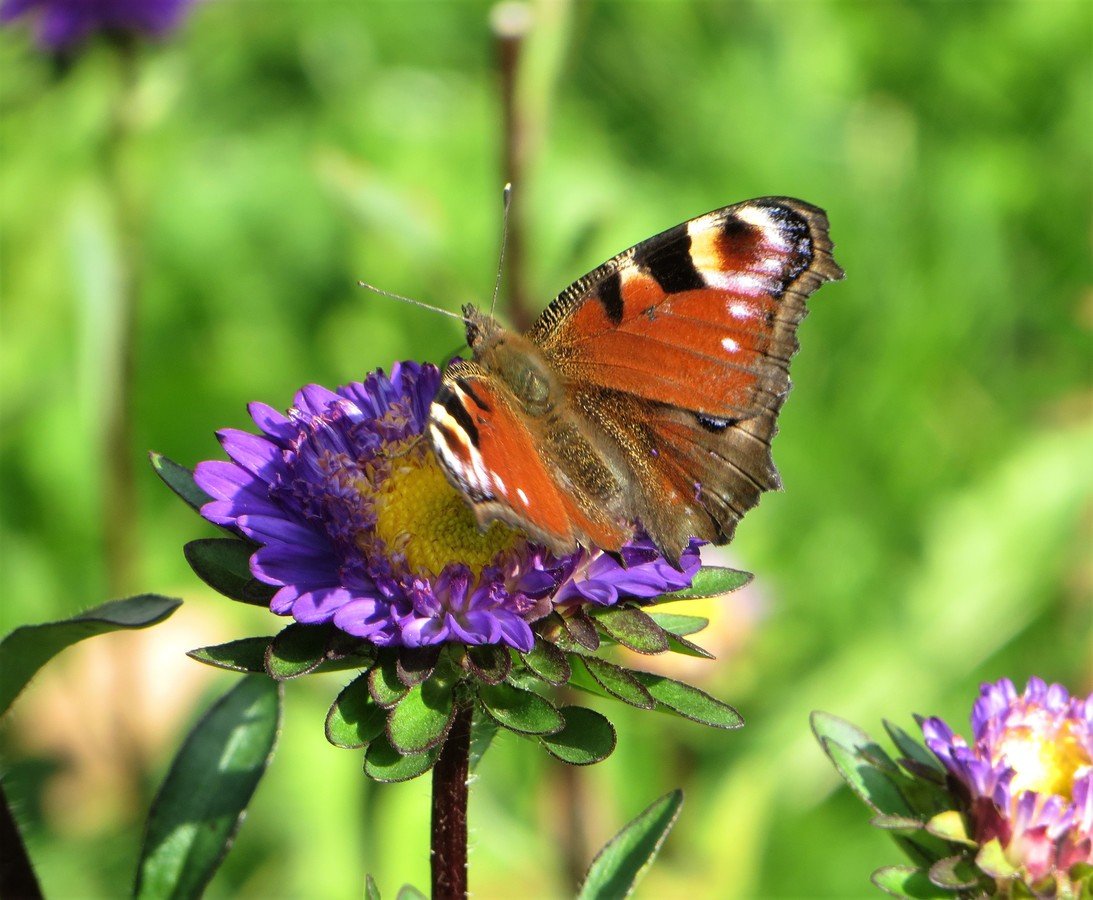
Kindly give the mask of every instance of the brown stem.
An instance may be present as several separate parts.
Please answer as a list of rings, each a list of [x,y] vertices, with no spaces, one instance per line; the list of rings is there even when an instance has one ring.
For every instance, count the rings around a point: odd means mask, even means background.
[[[41,900],[42,894],[15,819],[2,788],[0,786],[0,897],[4,900]]]
[[[464,704],[456,710],[454,720],[432,775],[431,860],[432,884],[432,900],[465,900],[468,890],[467,867],[467,822],[469,755],[473,704]]]
[[[518,103],[517,84],[522,47],[530,22],[530,12],[523,3],[505,2],[495,7],[491,19],[496,40],[500,74],[503,123],[503,164],[505,181],[513,185],[513,196],[509,213],[506,290],[509,313],[513,324],[518,330],[525,330],[531,325],[533,314],[529,304],[524,267],[525,245],[522,197],[528,138],[526,123]]]

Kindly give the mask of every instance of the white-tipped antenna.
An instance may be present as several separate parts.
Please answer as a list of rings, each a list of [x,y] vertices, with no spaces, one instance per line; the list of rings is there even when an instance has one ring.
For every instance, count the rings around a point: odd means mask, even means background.
[[[503,190],[503,219],[501,243],[498,267],[490,310],[490,316],[493,317],[499,293],[503,271],[503,266],[507,241],[509,214],[512,192],[512,183],[506,183]]]
[[[454,318],[462,322],[467,323],[467,319],[463,316],[446,309],[440,308],[418,300],[384,290],[363,281],[358,281],[358,286],[365,288],[375,293],[392,299],[410,304],[447,316]]]

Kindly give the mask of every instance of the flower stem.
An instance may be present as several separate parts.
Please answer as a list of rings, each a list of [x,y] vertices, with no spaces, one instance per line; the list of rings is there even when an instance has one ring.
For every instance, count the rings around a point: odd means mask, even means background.
[[[42,894],[13,814],[0,786],[0,870],[0,897],[9,898],[13,900],[41,900]]]
[[[461,705],[456,711],[453,723],[432,774],[431,859],[432,885],[432,900],[464,900],[467,896],[467,819],[469,755],[473,704]]]

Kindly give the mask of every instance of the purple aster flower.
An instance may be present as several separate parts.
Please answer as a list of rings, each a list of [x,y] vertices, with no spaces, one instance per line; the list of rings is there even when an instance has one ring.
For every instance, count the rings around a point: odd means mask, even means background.
[[[699,564],[697,546],[689,547],[678,571],[661,558],[649,541],[637,540],[615,557],[582,550],[559,560],[519,531],[498,521],[481,531],[467,502],[448,482],[423,434],[441,375],[437,367],[408,362],[332,391],[314,384],[300,390],[286,416],[261,403],[249,407],[261,435],[230,429],[218,434],[231,461],[201,462],[194,473],[198,484],[213,498],[201,511],[212,522],[239,532],[259,545],[250,562],[253,576],[278,588],[270,609],[302,623],[328,623],[380,646],[418,647],[450,641],[468,644],[505,644],[525,652],[535,642],[530,625],[558,604],[592,603],[607,606],[625,599],[651,597],[689,585]]]
[[[26,15],[35,21],[37,41],[42,48],[52,50],[65,50],[79,44],[95,33],[138,34],[153,37],[161,37],[176,26],[193,0],[4,0],[0,5],[0,22],[6,23]]]
[[[975,842],[984,845],[997,839],[1008,863],[1033,883],[1051,876],[1064,877],[1078,863],[1093,863],[1093,697],[1074,698],[1060,685],[1032,678],[1021,696],[1008,679],[983,685],[972,712],[973,739],[970,745],[938,718],[925,719],[922,726],[926,743],[964,791]]]

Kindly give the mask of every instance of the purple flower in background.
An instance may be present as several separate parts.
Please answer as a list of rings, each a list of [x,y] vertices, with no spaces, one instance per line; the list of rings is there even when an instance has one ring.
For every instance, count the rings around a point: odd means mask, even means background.
[[[256,402],[249,410],[262,435],[229,429],[218,434],[231,461],[202,462],[195,471],[196,482],[214,499],[201,510],[209,521],[238,531],[261,546],[250,560],[253,576],[279,588],[270,604],[273,611],[305,623],[328,623],[380,646],[422,646],[451,641],[469,644],[504,644],[527,652],[535,640],[529,625],[558,605],[585,602],[608,606],[626,598],[647,598],[689,585],[699,562],[695,546],[685,552],[680,573],[657,555],[649,542],[637,541],[623,549],[618,559],[584,550],[558,560],[521,532],[497,521],[481,531],[467,502],[447,481],[423,433],[441,375],[435,366],[406,362],[333,391],[313,384],[299,391],[287,416]]]
[[[1032,678],[1021,696],[1008,679],[983,685],[972,713],[973,740],[970,745],[937,717],[922,721],[925,742],[967,794],[966,799],[973,840],[982,847],[997,841],[1007,866],[1032,883],[1051,877],[1063,878],[1078,863],[1093,863],[1093,696],[1073,699],[1064,687]]]
[[[72,48],[96,33],[135,34],[152,37],[161,37],[176,26],[193,0],[3,0],[0,4],[0,22],[6,23],[25,16],[35,21],[38,44],[45,49],[58,51]]]

